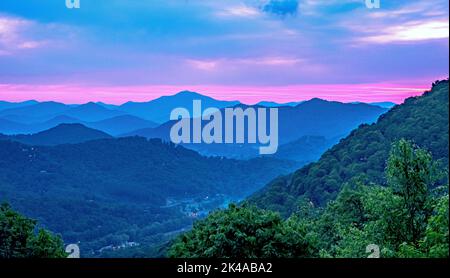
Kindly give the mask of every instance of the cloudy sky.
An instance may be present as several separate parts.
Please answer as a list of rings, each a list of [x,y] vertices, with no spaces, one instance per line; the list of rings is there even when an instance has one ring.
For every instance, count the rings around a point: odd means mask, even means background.
[[[29,99],[52,100],[75,103],[94,101],[121,103],[129,100],[144,101],[183,90],[190,90],[222,99],[235,99],[250,103],[262,100],[295,101],[316,97],[344,101],[391,101],[400,102],[407,96],[420,94],[436,79],[448,77],[449,61],[449,17],[447,0],[382,0],[380,9],[367,9],[364,0],[133,0],[81,0],[81,9],[66,9],[65,0],[0,0],[0,99],[14,101]]]

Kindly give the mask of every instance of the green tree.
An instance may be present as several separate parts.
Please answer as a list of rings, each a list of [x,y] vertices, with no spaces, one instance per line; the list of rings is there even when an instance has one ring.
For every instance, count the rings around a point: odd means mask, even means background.
[[[253,207],[230,205],[228,209],[219,211],[213,213],[206,219],[195,223],[193,230],[180,236],[170,248],[168,253],[169,257],[185,257],[189,258],[206,257],[234,258],[310,257],[317,251],[311,243],[316,240],[308,234],[308,229],[305,224],[294,217],[285,221],[276,213],[257,209]]]
[[[326,257],[367,258],[366,247],[371,244],[379,245],[381,257],[419,258],[424,257],[449,257],[449,209],[448,186],[442,186],[432,189],[436,181],[442,177],[430,153],[416,146],[411,141],[401,140],[392,145],[385,172],[388,186],[382,186],[367,182],[367,177],[359,175],[347,182],[335,200],[329,202],[325,208],[315,207],[309,199],[303,198],[297,202],[297,212],[284,221],[277,213],[246,206],[230,206],[229,209],[213,213],[206,219],[196,223],[192,231],[180,236],[169,249],[169,256],[174,257],[264,258],[271,257]]]
[[[404,221],[404,228],[401,240],[412,243],[417,247],[419,239],[424,235],[427,223],[427,220],[433,210],[428,205],[429,197],[429,188],[432,188],[435,183],[439,178],[435,164],[430,153],[416,146],[411,142],[403,139],[393,144],[389,158],[386,173],[389,186],[393,188],[395,193],[402,198],[401,207],[403,215],[400,219]]]
[[[448,194],[440,198],[434,210],[434,215],[429,219],[427,228],[426,229],[425,239],[423,241],[421,246],[427,252],[429,257],[442,257],[444,258],[449,256],[449,198]]]
[[[336,201],[330,202],[321,217],[316,228],[323,237],[321,246],[322,250],[322,256],[330,257],[366,257],[365,248],[370,243],[380,245],[381,257],[403,257],[408,258],[431,257],[448,257],[448,189],[430,191],[434,184],[441,176],[429,153],[406,140],[401,140],[393,144],[387,164],[386,173],[389,187],[383,187],[375,185],[365,186],[360,182],[355,186],[344,186]]]
[[[36,221],[25,217],[12,210],[10,206],[6,204],[2,204],[0,207],[0,258],[62,258],[67,257],[67,253],[64,252],[63,242],[60,237],[53,235],[49,232],[41,228],[37,233],[35,233]]]

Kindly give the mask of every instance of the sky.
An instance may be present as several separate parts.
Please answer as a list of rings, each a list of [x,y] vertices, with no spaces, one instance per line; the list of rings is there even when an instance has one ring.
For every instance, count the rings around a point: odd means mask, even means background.
[[[315,97],[346,102],[355,101],[373,102],[380,101],[402,102],[406,97],[420,94],[430,87],[432,81],[449,77],[449,17],[447,0],[380,0],[380,9],[369,9],[363,0],[103,0],[80,0],[80,9],[68,9],[64,0],[0,0],[0,100],[17,101],[32,99],[43,101],[50,100],[72,103],[99,101],[118,104],[128,101],[147,101],[163,95],[171,95],[185,89],[225,100],[238,100],[250,104],[265,100],[284,102],[305,100]]]

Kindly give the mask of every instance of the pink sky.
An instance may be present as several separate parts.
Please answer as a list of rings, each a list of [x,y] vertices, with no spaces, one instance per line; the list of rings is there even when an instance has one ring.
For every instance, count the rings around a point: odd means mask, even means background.
[[[359,101],[364,102],[373,102],[388,101],[400,103],[407,97],[419,95],[430,88],[430,84],[424,82],[413,84],[389,83],[367,84],[344,84],[310,85],[270,86],[239,86],[197,85],[173,86],[169,85],[129,86],[94,86],[72,85],[32,85],[0,84],[0,100],[16,102],[33,99],[40,101],[54,101],[66,103],[84,103],[92,101],[100,101],[112,104],[121,104],[128,101],[145,102],[159,97],[163,95],[172,95],[180,91],[189,90],[221,100],[238,100],[244,103],[253,104],[262,101],[274,101],[280,103],[307,100],[315,97],[330,100],[345,102]]]
[[[223,100],[238,100],[251,105],[262,100],[281,102],[308,100],[315,97],[346,102],[358,101],[367,102],[389,101],[400,103],[408,96],[417,95],[430,88],[434,80],[449,77],[449,0],[388,1],[379,9],[368,9],[362,0],[338,0],[216,1],[212,0],[196,1],[95,1],[76,12],[54,3],[59,1],[32,1],[27,5],[20,5],[18,0],[0,0],[0,100],[19,101],[31,99],[69,103],[85,103],[91,101],[119,104],[129,101],[149,101],[163,95],[172,95],[180,91],[189,90]]]

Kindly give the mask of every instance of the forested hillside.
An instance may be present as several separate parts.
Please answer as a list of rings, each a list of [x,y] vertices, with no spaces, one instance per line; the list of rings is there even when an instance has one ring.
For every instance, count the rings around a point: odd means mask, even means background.
[[[291,175],[277,179],[260,192],[249,198],[249,202],[255,204],[259,207],[279,211],[286,216],[294,212],[302,201],[309,200],[315,205],[324,205],[330,200],[335,199],[345,182],[357,177],[363,180],[374,182],[382,185],[386,184],[384,173],[389,152],[392,143],[402,138],[412,141],[419,146],[430,151],[434,158],[438,161],[442,168],[448,168],[448,150],[449,128],[448,124],[449,108],[449,89],[448,80],[434,83],[432,90],[419,97],[408,98],[404,104],[395,107],[385,114],[381,116],[377,122],[371,125],[362,125],[339,143],[323,154],[319,161],[305,166]]]
[[[228,209],[216,211],[203,220],[195,223],[193,230],[179,236],[168,249],[168,256],[188,258],[207,257],[232,258],[312,258],[323,257],[362,258],[370,256],[388,258],[436,258],[449,256],[448,140],[448,80],[434,83],[432,90],[419,97],[408,99],[403,105],[397,106],[379,119],[376,124],[361,126],[350,135],[324,154],[320,160],[305,167],[290,176],[276,179],[268,187],[239,206],[232,205]]]
[[[368,257],[399,258],[444,258],[449,256],[449,218],[448,179],[446,185],[436,187],[442,179],[446,179],[448,173],[441,171],[429,152],[408,141],[402,139],[392,145],[385,173],[387,187],[355,179],[345,184],[336,200],[329,202],[325,208],[316,207],[310,202],[304,201],[296,212],[287,219],[283,219],[280,214],[272,211],[262,210],[247,204],[240,206],[231,205],[227,210],[220,210],[213,213],[206,219],[195,223],[193,230],[179,236],[168,250],[169,257],[198,258],[315,258],[319,257],[360,258]]]
[[[203,157],[193,151],[158,140],[149,140],[137,137],[116,139],[105,139],[76,144],[59,145],[54,147],[32,146],[10,141],[0,141],[0,201],[7,201],[20,212],[37,219],[45,226],[57,233],[61,233],[65,242],[70,243],[81,241],[81,247],[87,252],[96,251],[105,246],[116,246],[129,242],[144,244],[145,240],[187,227],[199,213],[206,214],[209,209],[219,207],[229,200],[239,200],[263,185],[281,173],[287,173],[297,167],[295,163],[268,158],[243,161]],[[154,241],[162,242],[160,238]]]

